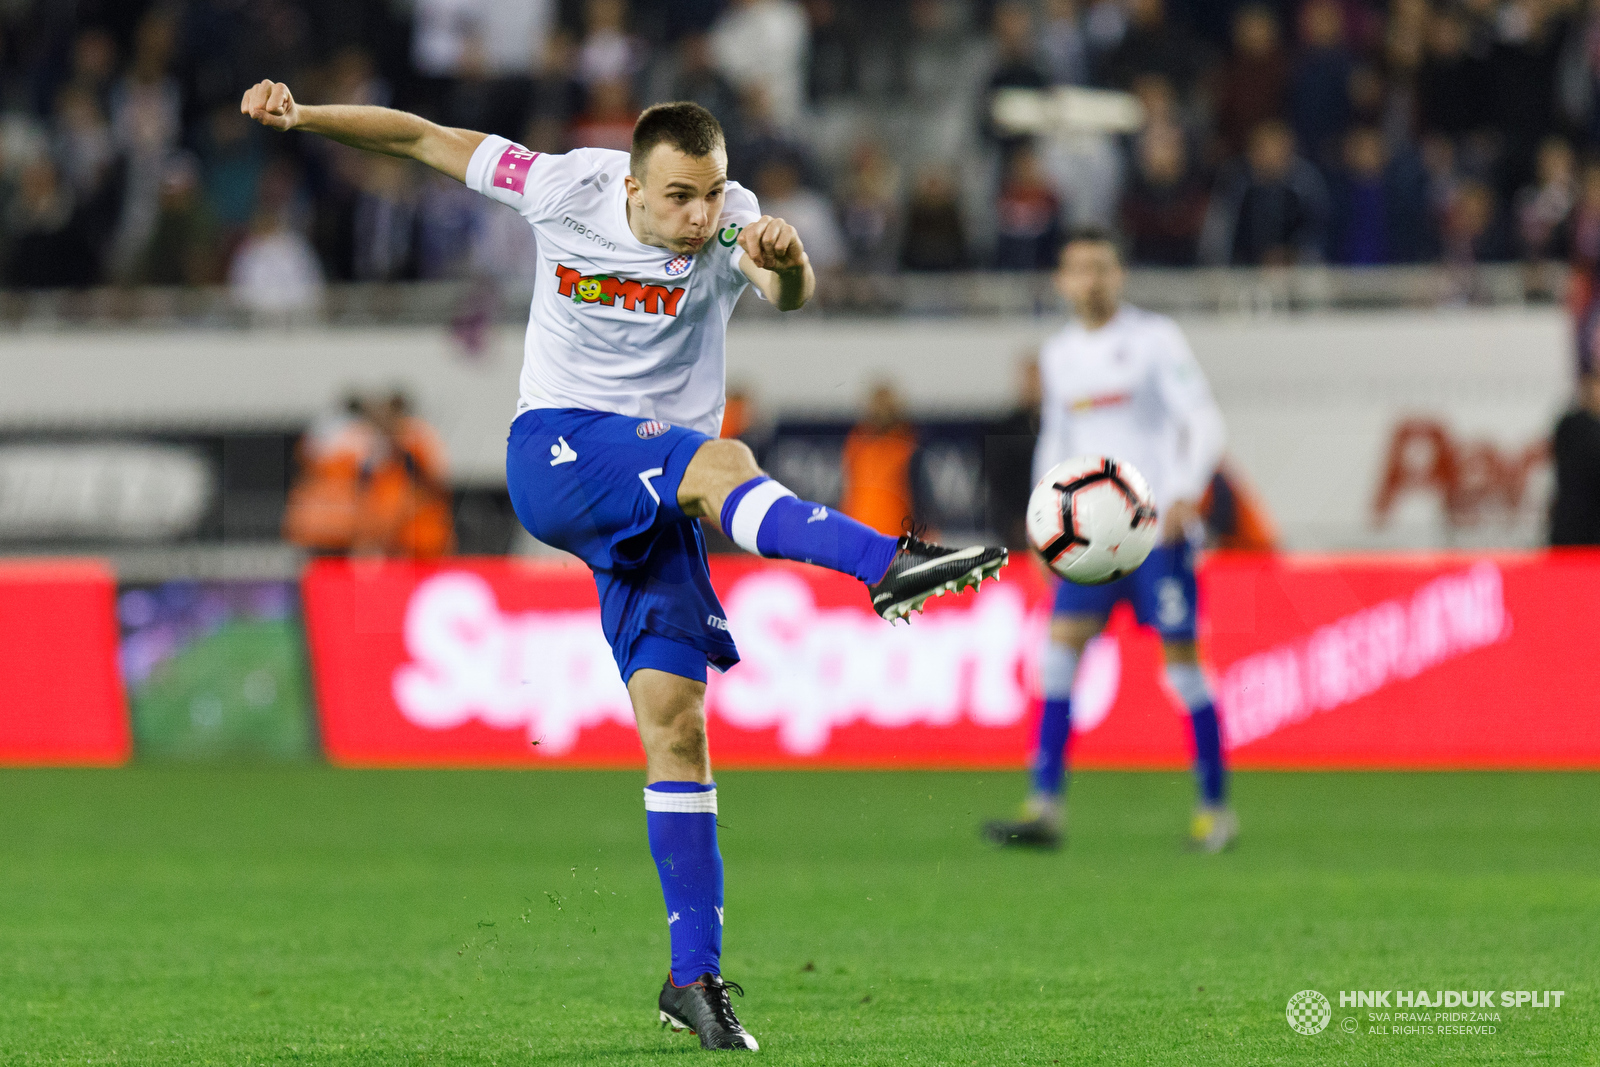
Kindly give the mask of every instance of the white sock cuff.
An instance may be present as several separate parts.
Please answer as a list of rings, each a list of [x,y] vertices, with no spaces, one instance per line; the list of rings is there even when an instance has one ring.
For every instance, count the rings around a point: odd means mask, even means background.
[[[1044,696],[1049,699],[1060,700],[1070,699],[1080,656],[1069,647],[1050,640],[1046,645],[1041,664],[1041,679]]]
[[[646,787],[644,791],[645,809],[652,812],[693,813],[717,814],[717,793],[715,788],[706,791],[688,792],[677,792],[659,791]]]
[[[1165,672],[1168,683],[1187,709],[1193,710],[1213,701],[1209,685],[1199,664],[1183,663],[1167,664]]]
[[[731,522],[731,529],[726,532],[742,549],[753,554],[760,555],[757,545],[757,536],[761,525],[769,509],[779,498],[796,496],[793,492],[774,480],[768,479],[747,492],[735,509]]]

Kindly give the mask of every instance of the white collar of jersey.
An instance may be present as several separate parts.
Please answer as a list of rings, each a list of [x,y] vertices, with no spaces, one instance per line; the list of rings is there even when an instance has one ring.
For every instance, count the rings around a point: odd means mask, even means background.
[[[1090,329],[1075,315],[1071,324],[1084,334],[1090,336],[1096,336],[1122,323],[1126,319],[1131,306],[1124,302],[1119,304],[1113,315],[1097,329]]]

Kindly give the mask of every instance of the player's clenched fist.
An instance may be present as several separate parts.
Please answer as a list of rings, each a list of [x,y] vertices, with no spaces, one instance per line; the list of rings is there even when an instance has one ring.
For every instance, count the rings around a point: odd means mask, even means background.
[[[241,104],[241,113],[267,126],[281,130],[287,130],[298,124],[299,116],[295,102],[286,84],[265,80],[245,91]]]
[[[776,271],[792,270],[802,267],[808,262],[802,243],[794,227],[782,219],[764,215],[741,231],[738,242],[756,267]]]

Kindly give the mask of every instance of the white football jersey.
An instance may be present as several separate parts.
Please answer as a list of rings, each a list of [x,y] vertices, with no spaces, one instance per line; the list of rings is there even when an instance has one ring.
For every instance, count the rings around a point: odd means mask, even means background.
[[[1223,421],[1201,369],[1178,326],[1166,317],[1124,305],[1106,325],[1091,332],[1075,321],[1049,338],[1041,347],[1040,366],[1044,398],[1040,431],[1034,459],[1035,481],[1056,464],[1074,456],[1099,454],[1130,462],[1148,479],[1156,507],[1163,512],[1174,500],[1200,500],[1221,460],[1225,434]]]
[[[629,173],[629,154],[616,150],[585,148],[558,155],[533,152],[500,137],[489,135],[475,151],[466,174],[467,186],[516,209],[532,225],[537,237],[537,270],[516,414],[535,408],[577,408],[659,420],[718,436],[724,411],[725,325],[748,280],[739,268],[738,232],[761,215],[754,195],[733,181],[727,183],[719,231],[692,257],[638,242],[627,223],[624,177]]]

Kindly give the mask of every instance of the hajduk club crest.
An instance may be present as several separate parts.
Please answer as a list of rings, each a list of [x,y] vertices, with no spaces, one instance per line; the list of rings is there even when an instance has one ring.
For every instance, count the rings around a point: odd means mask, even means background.
[[[667,423],[656,420],[647,420],[639,424],[636,428],[636,435],[642,439],[651,439],[665,433],[671,427]]]
[[[677,277],[687,272],[692,264],[692,256],[681,254],[668,261],[665,268],[665,273],[670,277]]]

